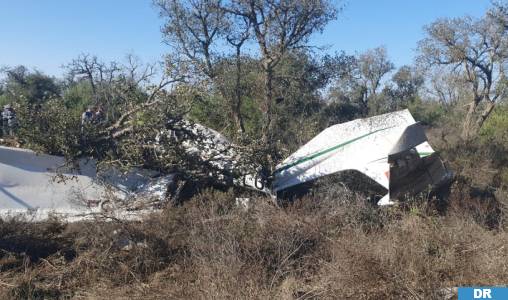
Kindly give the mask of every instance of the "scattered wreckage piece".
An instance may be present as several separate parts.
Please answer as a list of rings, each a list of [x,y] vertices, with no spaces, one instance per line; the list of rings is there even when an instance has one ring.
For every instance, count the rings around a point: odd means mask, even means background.
[[[177,121],[171,120],[171,128],[178,128],[178,130],[172,130],[168,129],[160,132],[157,136],[155,146],[156,152],[163,154],[166,150],[163,144],[175,142],[181,144],[183,149],[189,154],[195,155],[203,162],[207,162],[211,167],[219,171],[216,175],[215,180],[227,186],[233,185],[237,187],[246,188],[251,190],[260,191],[265,194],[272,195],[271,191],[267,183],[266,176],[261,175],[261,167],[245,161],[245,153],[223,135],[217,131],[197,123],[182,119]]]
[[[80,160],[75,166],[69,166],[63,157],[36,153],[30,150],[0,146],[0,217],[24,215],[33,220],[45,219],[52,215],[59,216],[68,220],[78,220],[106,212],[120,218],[131,218],[135,215],[134,211],[153,211],[153,207],[157,207],[165,192],[165,182],[171,179],[166,177],[152,178],[157,173],[149,170],[134,170],[127,174],[112,170],[99,175],[96,170],[96,163],[92,160]],[[140,203],[131,199],[148,199],[147,203]],[[107,207],[114,207],[114,212]]]
[[[424,191],[427,187],[438,188],[450,182],[453,176],[429,144],[422,125],[416,122],[408,110],[394,112],[363,119],[359,119],[331,126],[323,131],[277,166],[274,175],[273,191],[277,193],[298,185],[315,180],[321,177],[349,170],[355,170],[368,176],[385,188],[388,192],[379,200],[378,205],[394,204],[393,200],[408,194],[412,195]]]

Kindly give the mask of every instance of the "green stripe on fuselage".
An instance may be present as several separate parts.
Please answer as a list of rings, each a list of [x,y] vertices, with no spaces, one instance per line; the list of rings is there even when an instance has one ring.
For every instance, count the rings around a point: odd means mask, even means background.
[[[274,174],[278,173],[293,167],[300,164],[311,160],[322,155],[326,154],[343,147],[361,139],[376,133],[395,127],[396,126],[391,126],[393,127],[389,127],[376,130],[355,138],[345,142],[329,148],[315,153],[304,157],[294,162],[287,165],[283,166],[275,171]]]

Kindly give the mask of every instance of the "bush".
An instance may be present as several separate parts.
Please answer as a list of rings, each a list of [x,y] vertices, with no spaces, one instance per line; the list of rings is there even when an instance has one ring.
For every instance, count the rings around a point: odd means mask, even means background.
[[[493,111],[480,130],[480,136],[484,142],[489,143],[495,142],[496,143],[502,144],[508,147],[508,105],[500,105]]]
[[[435,101],[428,101],[422,100],[418,98],[413,101],[409,103],[408,108],[416,120],[421,122],[426,125],[435,125],[444,118],[447,112],[441,104]]]
[[[491,231],[485,222],[493,211],[479,205],[463,205],[465,194],[455,193],[446,213],[437,212],[429,202],[415,201],[403,207],[378,208],[344,190],[321,197],[316,195],[299,199],[283,208],[278,208],[266,198],[253,198],[248,209],[236,206],[234,193],[208,190],[180,206],[169,208],[162,213],[146,216],[143,221],[97,220],[93,222],[62,224],[56,221],[34,224],[18,220],[0,223],[3,256],[0,260],[0,297],[21,298],[106,297],[115,299],[160,297],[193,299],[198,298],[273,298],[294,299],[352,297],[363,299],[396,298],[437,298],[443,288],[465,285],[497,285],[508,281],[508,271],[504,267],[508,252],[508,234],[500,226]],[[47,237],[40,251],[32,252],[31,247],[42,235]],[[18,242],[16,250],[7,251],[6,246],[15,237]],[[70,249],[74,255],[65,255]]]

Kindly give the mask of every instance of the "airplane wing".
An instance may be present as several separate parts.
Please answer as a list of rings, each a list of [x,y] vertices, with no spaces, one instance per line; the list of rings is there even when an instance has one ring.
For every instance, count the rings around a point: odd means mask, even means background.
[[[274,183],[273,188],[275,192],[328,175],[347,170],[357,170],[371,178],[387,189],[390,189],[390,166],[388,158],[389,154],[398,150],[393,148],[398,145],[405,150],[408,146],[415,147],[420,156],[427,156],[435,153],[426,140],[420,141],[416,146],[407,141],[400,141],[401,136],[413,136],[411,132],[404,134],[408,127],[416,123],[414,119],[408,110],[394,112],[363,119],[359,119],[329,127],[322,132],[281,163],[274,173]]]
[[[95,175],[95,169],[92,170],[91,166],[83,165],[83,173],[79,174],[65,169],[65,161],[63,157],[41,154],[28,150],[4,147],[0,147],[0,212],[34,211],[39,209],[71,212],[84,211],[87,207],[82,203],[78,203],[77,199],[82,195],[83,199],[94,200],[99,199],[104,189],[92,182]],[[64,182],[59,182],[55,176],[62,173],[70,176]]]
[[[64,157],[36,153],[30,150],[0,146],[0,217],[4,216],[22,214],[30,212],[42,219],[53,213],[64,216],[73,216],[100,211],[99,203],[103,200],[105,195],[112,195],[121,199],[128,197],[130,189],[148,181],[153,172],[149,170],[137,170],[125,175],[115,170],[109,170],[98,176],[96,170],[96,163],[92,160],[79,160],[79,168],[72,168],[67,165]]]

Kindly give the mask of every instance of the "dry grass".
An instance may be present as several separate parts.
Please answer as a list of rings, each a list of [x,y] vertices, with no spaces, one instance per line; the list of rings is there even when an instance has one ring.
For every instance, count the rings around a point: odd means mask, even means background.
[[[267,199],[257,199],[248,211],[235,207],[234,194],[209,191],[178,207],[169,208],[162,214],[147,217],[143,222],[91,222],[65,225],[55,221],[34,225],[16,220],[0,223],[0,273],[0,298],[31,299],[73,298],[80,299],[169,299],[244,299],[248,298],[315,299],[355,298],[366,299],[395,298],[424,299],[440,298],[439,289],[463,285],[494,285],[508,282],[508,235],[499,219],[494,227],[489,221],[495,209],[476,198],[476,205],[465,206],[460,187],[452,192],[450,204],[445,212],[437,210],[431,201],[415,201],[403,207],[379,209],[349,194],[339,201],[330,199],[304,198],[282,209],[274,207]],[[502,219],[503,214],[493,214]]]

